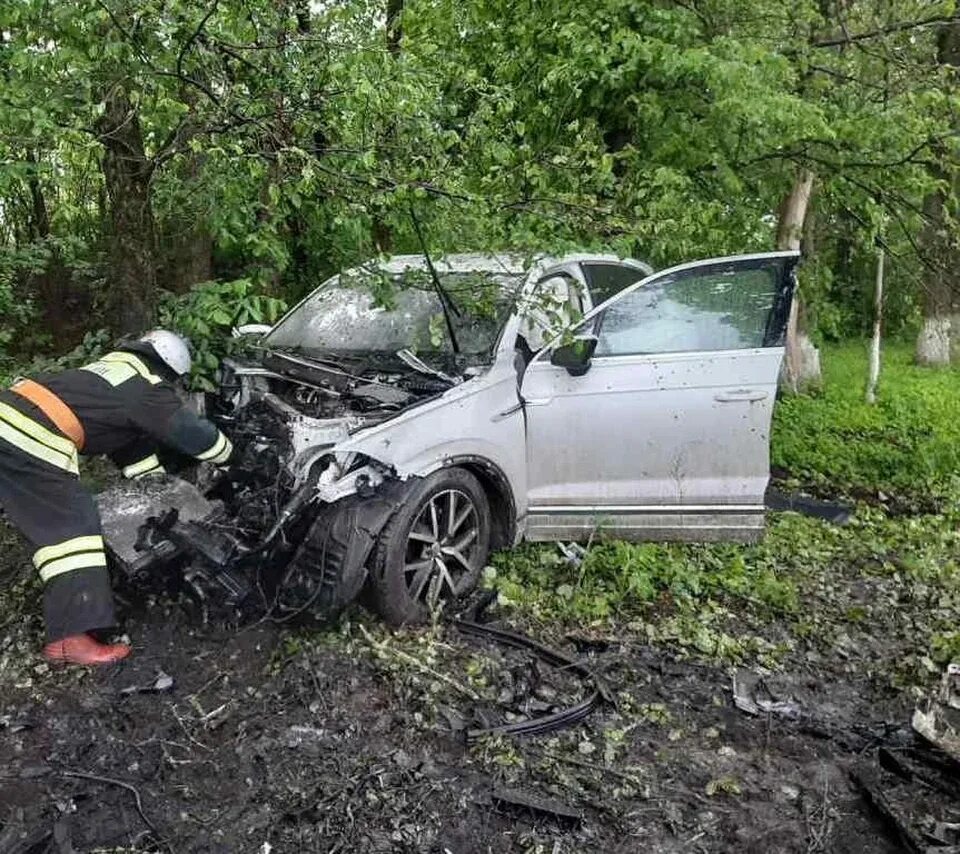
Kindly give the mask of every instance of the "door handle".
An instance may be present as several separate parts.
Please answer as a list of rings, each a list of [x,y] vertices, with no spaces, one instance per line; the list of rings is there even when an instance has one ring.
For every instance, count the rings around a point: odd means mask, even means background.
[[[542,398],[524,398],[523,405],[528,406],[542,406],[549,405],[552,401],[554,397],[546,397]]]
[[[765,399],[769,396],[766,391],[751,389],[735,389],[717,393],[714,397],[715,400],[722,403],[733,402],[757,402]]]

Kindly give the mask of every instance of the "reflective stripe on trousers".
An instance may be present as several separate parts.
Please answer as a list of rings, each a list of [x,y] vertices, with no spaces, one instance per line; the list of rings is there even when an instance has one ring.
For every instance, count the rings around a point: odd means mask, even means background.
[[[34,554],[33,561],[44,583],[64,573],[79,569],[103,567],[107,565],[102,535],[84,535],[67,540],[57,544],[43,547]]]

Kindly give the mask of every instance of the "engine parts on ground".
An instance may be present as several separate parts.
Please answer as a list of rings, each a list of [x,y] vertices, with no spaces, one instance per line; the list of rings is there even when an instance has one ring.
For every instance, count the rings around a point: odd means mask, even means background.
[[[588,717],[605,700],[613,702],[609,690],[599,677],[584,664],[562,652],[551,648],[516,632],[465,620],[454,620],[453,625],[463,634],[486,639],[515,648],[532,652],[541,660],[550,665],[577,674],[587,686],[594,688],[581,702],[556,712],[522,721],[492,727],[471,729],[466,732],[467,741],[472,742],[488,736],[502,735],[523,736],[544,734],[572,726]]]

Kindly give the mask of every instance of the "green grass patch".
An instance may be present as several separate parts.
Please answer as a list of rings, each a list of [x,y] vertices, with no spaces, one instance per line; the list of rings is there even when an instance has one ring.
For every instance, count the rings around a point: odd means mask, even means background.
[[[913,365],[913,346],[898,344],[885,347],[877,404],[870,406],[864,400],[867,365],[867,344],[858,342],[823,349],[824,389],[817,395],[782,399],[776,407],[772,443],[772,464],[785,470],[800,483],[833,494],[843,493],[859,497],[883,493],[923,505],[952,494],[960,467],[960,368],[934,370]]]

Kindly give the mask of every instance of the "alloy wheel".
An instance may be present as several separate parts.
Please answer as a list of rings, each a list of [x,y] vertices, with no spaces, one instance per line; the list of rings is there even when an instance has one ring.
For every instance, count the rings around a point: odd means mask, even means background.
[[[413,601],[423,601],[433,610],[440,600],[460,596],[463,579],[475,572],[482,557],[479,547],[480,525],[477,509],[471,497],[459,489],[446,489],[432,496],[421,510],[408,534],[404,567],[405,584]]]

